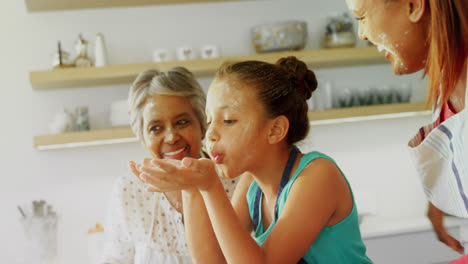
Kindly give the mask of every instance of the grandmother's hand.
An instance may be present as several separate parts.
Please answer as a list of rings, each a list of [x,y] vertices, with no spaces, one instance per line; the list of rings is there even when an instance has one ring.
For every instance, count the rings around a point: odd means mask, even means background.
[[[141,164],[139,164],[133,161],[129,161],[128,164],[129,167],[134,176],[136,176],[139,180],[143,182],[139,175],[140,175],[141,171]]]
[[[445,244],[449,247],[461,254],[464,254],[464,248],[460,242],[456,239],[450,235],[443,224],[444,213],[430,202],[429,202],[427,215],[431,222],[434,230],[439,240]]]
[[[182,196],[182,195],[180,191],[173,191],[171,192],[165,192],[163,193],[166,198],[173,208],[178,212],[182,214],[183,213]],[[128,161],[128,165],[133,174],[141,181],[145,183],[140,177],[142,165],[143,164],[146,164],[147,166],[151,166],[151,158],[145,158],[142,162],[142,164],[137,163],[133,161]]]
[[[189,189],[195,187],[201,190],[207,190],[215,183],[218,178],[215,166],[212,160],[201,158],[203,159],[184,158],[182,161],[165,159],[153,159],[151,162],[151,166],[143,165],[141,169],[140,178],[147,183],[152,185],[149,189],[149,191],[163,192],[177,190]]]

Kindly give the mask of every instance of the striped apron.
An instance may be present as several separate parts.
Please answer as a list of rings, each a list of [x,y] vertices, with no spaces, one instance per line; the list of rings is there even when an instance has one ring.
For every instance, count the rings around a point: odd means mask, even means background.
[[[448,214],[468,219],[468,128],[465,128],[467,120],[467,112],[466,108],[444,121],[440,123],[440,108],[433,111],[433,123],[421,128],[416,136],[408,143],[409,151],[423,185],[425,194],[430,202],[438,208]],[[465,91],[465,106],[468,102],[468,93]]]

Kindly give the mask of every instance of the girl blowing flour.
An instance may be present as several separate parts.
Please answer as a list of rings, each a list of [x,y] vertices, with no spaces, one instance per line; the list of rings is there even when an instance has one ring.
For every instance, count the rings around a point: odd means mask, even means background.
[[[156,159],[142,168],[141,179],[152,185],[150,191],[164,192],[183,189],[183,196],[191,196],[191,204],[184,204],[186,235],[193,262],[203,263],[371,263],[366,254],[366,249],[362,241],[358,223],[358,216],[351,189],[344,175],[331,158],[319,152],[301,153],[293,144],[306,136],[309,129],[306,101],[318,85],[314,73],[307,69],[306,65],[294,57],[281,58],[275,65],[257,61],[248,61],[222,65],[209,89],[206,109],[208,125],[206,139],[211,159],[201,159],[185,158],[181,161]],[[218,175],[228,178],[242,176],[230,203]]]

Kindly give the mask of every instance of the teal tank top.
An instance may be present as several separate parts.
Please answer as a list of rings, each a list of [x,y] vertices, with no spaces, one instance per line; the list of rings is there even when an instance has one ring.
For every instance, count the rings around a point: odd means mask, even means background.
[[[351,188],[346,178],[333,159],[319,152],[311,152],[306,154],[301,158],[299,166],[281,192],[278,199],[278,216],[280,216],[287,199],[291,187],[298,176],[309,163],[318,158],[324,158],[333,162],[346,180],[350,189],[353,199],[353,206],[352,210],[348,216],[340,222],[332,226],[323,228],[302,259],[309,264],[327,264],[331,263],[336,264],[342,263],[351,264],[367,264],[372,262],[366,255],[366,248],[362,240],[359,226],[357,210]],[[276,222],[275,218],[269,227],[265,232],[263,227],[261,209],[261,203],[262,199],[260,199],[260,203],[258,215],[259,221],[253,237],[259,245],[263,244]],[[254,179],[249,189],[246,196],[251,219],[254,219],[254,205],[256,193],[258,185]]]

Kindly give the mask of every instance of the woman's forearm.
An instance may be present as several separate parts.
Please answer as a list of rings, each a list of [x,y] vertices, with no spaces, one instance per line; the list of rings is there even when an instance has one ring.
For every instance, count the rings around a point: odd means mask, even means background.
[[[264,254],[262,249],[245,229],[242,225],[228,198],[220,181],[218,180],[211,188],[200,192],[202,195],[217,239],[227,262],[234,264],[240,263],[241,264],[251,263],[260,264],[265,262]]]
[[[222,263],[226,262],[213,230],[203,199],[198,189],[182,190],[183,207],[184,217],[185,235],[193,263],[214,264]]]

